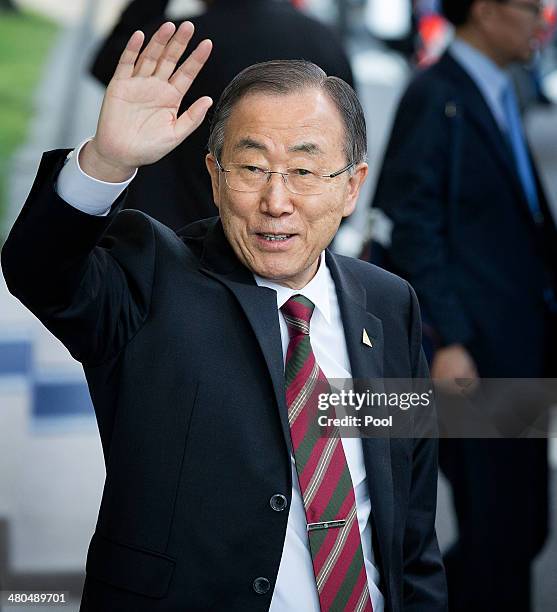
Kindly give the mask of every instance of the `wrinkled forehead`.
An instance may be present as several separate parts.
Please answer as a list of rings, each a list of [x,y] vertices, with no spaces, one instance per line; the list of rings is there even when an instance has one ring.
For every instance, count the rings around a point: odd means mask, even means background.
[[[342,157],[345,140],[345,127],[339,112],[335,105],[326,93],[317,89],[307,89],[283,95],[260,93],[247,94],[233,108],[225,128],[223,154],[230,157],[243,152],[252,152],[267,156],[280,155],[300,155],[322,159]]]

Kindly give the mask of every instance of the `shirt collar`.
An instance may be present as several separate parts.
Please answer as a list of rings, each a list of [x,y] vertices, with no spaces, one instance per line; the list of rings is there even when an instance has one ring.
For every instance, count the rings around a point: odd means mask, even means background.
[[[329,325],[331,321],[331,312],[329,291],[331,276],[325,260],[325,253],[322,252],[319,259],[319,266],[317,272],[307,285],[301,289],[293,289],[289,288],[257,275],[253,274],[255,280],[258,286],[266,287],[274,290],[277,295],[277,309],[279,309],[294,295],[302,295],[312,301]]]
[[[459,37],[456,37],[451,44],[450,51],[452,55],[470,75],[481,91],[483,95],[491,105],[500,106],[503,92],[510,82],[507,74],[488,57],[480,51]]]

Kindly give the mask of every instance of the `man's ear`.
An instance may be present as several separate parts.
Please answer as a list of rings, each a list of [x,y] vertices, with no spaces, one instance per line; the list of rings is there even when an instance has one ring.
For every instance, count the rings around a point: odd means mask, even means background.
[[[363,162],[358,164],[349,176],[343,212],[343,217],[347,217],[354,211],[362,185],[363,185],[367,177],[369,168],[367,163]]]
[[[206,166],[211,178],[211,182],[213,195],[213,199],[216,206],[219,207],[219,194],[220,174],[216,160],[210,152],[205,158]]]

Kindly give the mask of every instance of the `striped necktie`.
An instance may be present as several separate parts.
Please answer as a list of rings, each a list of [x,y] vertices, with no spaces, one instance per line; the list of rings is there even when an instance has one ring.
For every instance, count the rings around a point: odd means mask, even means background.
[[[309,544],[320,604],[322,612],[373,612],[364,563],[357,517],[354,491],[340,436],[322,437],[317,420],[318,395],[330,390],[327,379],[317,363],[310,343],[309,330],[314,304],[304,296],[294,295],[281,308],[288,328],[289,338],[285,369],[288,415],[297,472],[306,515]]]

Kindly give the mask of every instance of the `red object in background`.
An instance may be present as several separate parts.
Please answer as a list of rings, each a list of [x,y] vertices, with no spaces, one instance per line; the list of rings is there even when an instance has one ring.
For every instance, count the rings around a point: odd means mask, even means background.
[[[546,46],[554,37],[556,32],[557,26],[557,5],[553,3],[549,5],[546,5],[544,9],[543,16],[545,23],[545,27],[540,37],[542,47]]]
[[[306,0],[291,0],[292,5],[296,8],[301,9],[304,5],[306,2]]]
[[[418,31],[421,41],[421,45],[417,55],[417,64],[420,66],[426,66],[431,64],[441,55],[447,44],[451,29],[447,21],[440,15],[436,13],[428,13],[419,18],[418,25]]]

